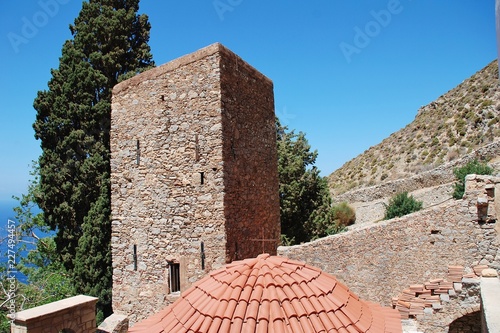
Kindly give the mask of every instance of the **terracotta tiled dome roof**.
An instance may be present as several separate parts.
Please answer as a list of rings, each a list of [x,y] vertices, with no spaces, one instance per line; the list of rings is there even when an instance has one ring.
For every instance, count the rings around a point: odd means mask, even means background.
[[[146,332],[150,333],[171,332],[302,332],[306,333],[323,332],[356,332],[385,333],[402,332],[400,314],[395,310],[361,300],[333,276],[306,264],[280,257],[264,254],[255,258],[234,262],[221,269],[214,271],[185,291],[177,301],[157,314],[135,325],[128,332]]]

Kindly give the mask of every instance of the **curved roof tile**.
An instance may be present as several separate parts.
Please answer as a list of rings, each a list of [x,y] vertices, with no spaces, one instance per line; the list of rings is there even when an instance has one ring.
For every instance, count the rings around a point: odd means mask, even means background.
[[[278,333],[299,332],[313,333],[318,332],[332,333],[337,332],[402,333],[401,318],[396,310],[361,300],[333,276],[304,263],[280,257],[263,254],[256,258],[237,261],[211,273],[184,292],[178,300],[155,315],[137,324],[128,331],[132,333],[203,332],[274,332]]]

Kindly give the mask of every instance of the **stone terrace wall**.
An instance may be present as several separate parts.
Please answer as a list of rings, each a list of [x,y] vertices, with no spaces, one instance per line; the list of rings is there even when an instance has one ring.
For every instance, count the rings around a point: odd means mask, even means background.
[[[454,168],[464,165],[475,158],[482,160],[490,160],[496,157],[500,156],[500,141],[496,141],[469,154],[457,160],[442,165],[432,170],[427,171],[412,177],[390,181],[374,186],[357,189],[338,195],[334,195],[333,199],[335,203],[345,202],[349,203],[356,211],[357,223],[364,223],[377,221],[383,218],[385,211],[384,203],[388,203],[389,199],[396,194],[406,191],[415,196],[415,198],[424,202],[424,208],[439,204],[451,198],[453,191],[453,183],[455,179],[453,172]],[[498,161],[493,165],[498,169],[500,165]]]
[[[470,268],[478,264],[486,264],[499,268],[500,256],[497,252],[499,245],[498,233],[495,229],[497,214],[495,210],[499,211],[500,178],[485,176],[468,176],[464,200],[450,201],[423,211],[411,214],[401,218],[358,226],[349,231],[302,245],[278,248],[279,255],[304,261],[336,276],[345,283],[362,298],[386,305],[391,305],[391,298],[395,297],[411,284],[418,283],[435,277],[446,276],[448,265],[458,265]],[[487,213],[482,212],[478,215],[478,196],[481,203],[487,198]],[[483,217],[484,222],[479,222],[479,216]],[[492,193],[496,193],[496,202]]]
[[[386,205],[388,204],[391,197],[387,197],[367,202],[354,202],[348,204],[355,210],[356,216],[356,224],[361,224],[383,220],[386,209]],[[447,183],[449,184],[440,185],[416,190],[408,193],[416,199],[423,202],[423,209],[426,209],[452,199],[452,194],[454,190],[454,183]]]

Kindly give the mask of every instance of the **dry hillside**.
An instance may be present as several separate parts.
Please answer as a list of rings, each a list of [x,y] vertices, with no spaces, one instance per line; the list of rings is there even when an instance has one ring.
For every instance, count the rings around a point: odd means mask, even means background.
[[[419,109],[414,121],[402,129],[392,134],[377,145],[370,148],[360,155],[346,163],[328,177],[330,187],[334,194],[339,194],[351,189],[364,186],[375,185],[386,181],[409,177],[433,168],[462,156],[481,146],[500,139],[500,92],[497,61],[494,61],[455,88],[440,97],[435,101]]]

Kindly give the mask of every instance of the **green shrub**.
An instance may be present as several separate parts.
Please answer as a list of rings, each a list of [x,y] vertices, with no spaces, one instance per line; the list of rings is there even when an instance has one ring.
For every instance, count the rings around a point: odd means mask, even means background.
[[[453,198],[457,199],[461,199],[463,197],[465,190],[465,177],[470,174],[485,175],[491,175],[494,170],[485,163],[482,163],[475,159],[469,162],[465,165],[459,168],[455,168],[453,171],[457,181],[454,186]]]
[[[422,209],[423,202],[417,200],[412,196],[408,196],[408,192],[404,192],[396,195],[391,198],[388,205],[386,205],[386,209],[384,219],[386,220],[394,218],[399,217],[418,211]]]
[[[354,209],[345,202],[343,202],[336,205],[333,207],[334,217],[335,220],[337,225],[341,227],[346,227],[355,223],[356,219],[356,217]]]

